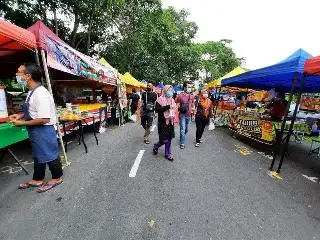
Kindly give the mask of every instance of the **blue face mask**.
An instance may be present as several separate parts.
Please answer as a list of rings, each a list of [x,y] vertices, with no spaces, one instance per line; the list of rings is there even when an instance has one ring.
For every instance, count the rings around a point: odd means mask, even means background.
[[[17,83],[25,87],[26,85],[27,87],[27,85],[26,81],[23,81],[20,76],[16,76]]]
[[[171,91],[169,91],[166,93],[167,97],[172,98],[173,96],[173,92]]]

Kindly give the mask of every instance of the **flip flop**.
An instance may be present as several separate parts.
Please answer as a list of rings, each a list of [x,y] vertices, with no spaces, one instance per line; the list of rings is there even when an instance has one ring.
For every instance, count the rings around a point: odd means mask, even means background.
[[[48,182],[38,188],[37,192],[40,193],[42,193],[48,191],[57,186],[61,184],[62,182],[63,184],[63,180],[61,180],[61,181],[53,183],[50,183]]]
[[[40,187],[44,184],[35,184],[23,183],[24,184],[20,184],[18,187],[18,189],[25,190],[23,189],[34,188]]]

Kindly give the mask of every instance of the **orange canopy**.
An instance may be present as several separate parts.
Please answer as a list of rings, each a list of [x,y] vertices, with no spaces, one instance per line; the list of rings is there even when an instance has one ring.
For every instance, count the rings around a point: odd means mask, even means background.
[[[26,48],[31,49],[33,50],[37,48],[36,41],[34,34],[25,29],[19,27],[4,20],[0,19],[0,51],[17,50],[23,50]]]

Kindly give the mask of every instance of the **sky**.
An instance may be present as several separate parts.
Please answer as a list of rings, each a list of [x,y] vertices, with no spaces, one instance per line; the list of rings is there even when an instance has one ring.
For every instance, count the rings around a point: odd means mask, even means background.
[[[314,56],[320,55],[320,11],[320,0],[162,0],[164,7],[172,6],[178,10],[185,8],[191,14],[187,20],[196,22],[199,28],[195,41],[198,42],[203,42],[212,40],[217,41],[221,39],[230,39],[234,41],[231,46],[234,50],[238,57],[244,57],[246,60],[244,67],[251,69],[255,69],[274,64],[284,59],[300,48],[302,48]]]

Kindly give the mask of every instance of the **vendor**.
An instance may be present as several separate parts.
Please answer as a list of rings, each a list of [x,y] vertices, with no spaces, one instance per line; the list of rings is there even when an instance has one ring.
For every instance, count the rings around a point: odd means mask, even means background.
[[[23,115],[24,120],[19,120],[23,117],[17,114],[10,116],[10,121],[16,126],[26,126],[27,128],[32,147],[32,153],[34,161],[34,170],[33,179],[19,186],[20,189],[24,189],[32,187],[38,187],[38,192],[43,192],[49,190],[62,183],[63,179],[62,178],[63,172],[59,155],[59,150],[55,128],[56,120],[54,100],[46,88],[41,85],[41,78],[42,76],[40,68],[34,64],[23,64],[18,69],[16,76],[18,83],[28,88],[29,92],[26,100],[23,106]],[[44,182],[46,167],[47,163],[52,175],[52,179],[46,183]]]
[[[278,96],[272,100],[273,101],[269,104],[269,108],[271,109],[270,113],[271,117],[272,120],[276,120],[277,121],[282,120],[285,114],[286,108],[288,103],[285,99],[285,94],[283,93],[278,93]]]

